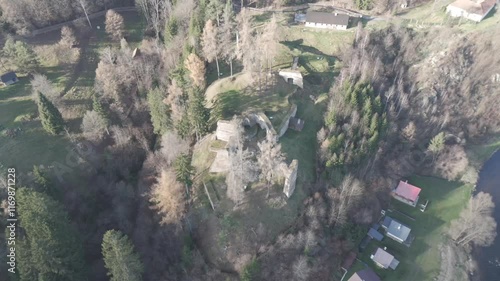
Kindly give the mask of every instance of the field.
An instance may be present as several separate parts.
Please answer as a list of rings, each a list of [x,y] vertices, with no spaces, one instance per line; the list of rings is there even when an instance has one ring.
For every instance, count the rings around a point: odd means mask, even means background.
[[[38,119],[28,120],[22,116],[37,116],[37,110],[36,105],[31,98],[30,78],[21,76],[17,84],[7,87],[0,88],[0,125],[5,129],[18,129],[22,130],[13,138],[5,135],[5,131],[0,131],[0,163],[6,166],[15,167],[22,172],[29,172],[34,165],[50,165],[55,162],[63,162],[71,148],[70,143],[64,133],[58,136],[50,136],[43,129]],[[104,32],[104,17],[100,17],[93,20],[94,30],[91,31],[89,36],[82,36],[80,42],[81,52],[79,60],[69,65],[55,65],[51,62],[41,59],[41,66],[38,72],[48,77],[62,95],[62,112],[70,132],[78,133],[82,115],[90,106],[90,99],[92,94],[99,53],[102,48],[113,45]],[[123,13],[129,40],[132,46],[136,45],[141,41],[143,25],[142,19],[134,12]],[[59,40],[59,30],[27,39],[30,44],[34,45],[36,50],[48,49]],[[100,26],[99,30],[95,27]]]
[[[225,78],[218,81],[208,88],[206,93],[206,97],[210,106],[215,104],[214,111],[220,118],[228,120],[235,115],[250,111],[262,111],[268,116],[275,129],[280,125],[283,118],[285,116],[291,105],[288,100],[289,95],[295,91],[295,87],[288,84],[281,78],[276,75],[268,76],[262,73],[261,82],[258,81],[257,74],[253,76],[249,73],[241,73],[232,78]],[[258,84],[266,82],[267,79],[267,84],[262,86],[260,90]]]
[[[439,275],[441,261],[439,247],[445,240],[445,233],[450,221],[458,217],[459,213],[470,197],[473,187],[454,182],[450,182],[437,178],[416,176],[411,178],[409,182],[421,188],[420,203],[429,200],[429,204],[423,214],[418,208],[414,208],[392,199],[392,204],[387,214],[410,227],[415,239],[409,248],[398,243],[386,237],[380,242],[372,241],[366,249],[358,257],[362,262],[357,264],[350,270],[349,275],[363,267],[363,263],[375,270],[378,275],[385,281],[395,281],[404,280],[409,281],[432,280]],[[378,269],[369,257],[378,247],[387,247],[387,251],[395,256],[400,262],[396,270],[385,269]]]
[[[485,161],[487,161],[494,153],[500,149],[500,135],[494,136],[483,144],[473,144],[468,146],[467,149],[468,155],[474,164],[479,167],[483,165]]]
[[[430,1],[427,3],[417,7],[403,11],[397,14],[398,18],[390,18],[386,19],[386,22],[401,23],[418,29],[421,28],[433,26],[446,26],[450,27],[452,26],[458,29],[467,32],[485,31],[489,29],[494,28],[500,23],[500,16],[497,10],[499,8],[495,8],[479,23],[478,23],[464,19],[450,17],[446,13],[446,6],[455,1],[443,0],[438,0],[436,1]],[[384,21],[377,21],[369,23],[369,26],[374,24],[378,26],[385,24]]]

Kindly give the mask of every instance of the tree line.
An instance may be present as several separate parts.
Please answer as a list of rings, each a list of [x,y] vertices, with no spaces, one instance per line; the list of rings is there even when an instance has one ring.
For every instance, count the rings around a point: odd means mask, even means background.
[[[32,30],[67,21],[82,17],[86,14],[94,13],[106,9],[118,6],[128,6],[133,5],[133,0],[78,0],[74,1],[70,0],[22,0],[16,1],[2,0],[0,3],[0,9],[1,13],[0,20],[3,30],[9,32],[16,32],[20,34],[27,33]]]

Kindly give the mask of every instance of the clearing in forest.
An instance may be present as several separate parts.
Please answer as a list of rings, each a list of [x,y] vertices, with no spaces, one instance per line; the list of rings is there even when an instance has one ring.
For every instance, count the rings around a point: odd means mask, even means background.
[[[49,166],[56,162],[65,163],[67,155],[72,148],[69,141],[64,134],[53,136],[47,134],[42,128],[39,120],[34,118],[37,114],[37,107],[31,97],[30,79],[27,75],[18,76],[20,81],[13,85],[0,88],[0,152],[2,164],[12,166],[25,173],[31,171],[34,165],[42,165]],[[60,29],[26,39],[34,48],[40,59],[41,65],[37,72],[46,76],[62,96],[60,110],[71,132],[78,132],[82,117],[86,110],[90,108],[95,76],[100,50],[108,46],[120,44],[116,42],[111,42],[104,30],[104,16],[92,19],[94,29],[89,32],[76,32],[77,36],[80,41],[80,58],[75,62],[68,64],[58,63],[53,60],[53,48],[60,38]],[[122,14],[125,20],[129,43],[133,46],[140,43],[142,39],[143,21],[138,12],[124,12]],[[7,136],[6,130],[17,128],[18,132],[15,137]],[[95,28],[100,25],[100,29]]]
[[[398,220],[411,228],[411,234],[416,237],[409,248],[386,237],[380,242],[372,241],[368,246],[357,258],[374,270],[383,280],[392,281],[405,280],[410,281],[433,280],[439,276],[441,268],[441,253],[442,245],[446,245],[446,238],[445,234],[451,221],[458,218],[460,212],[467,203],[473,189],[471,185],[448,181],[432,177],[415,176],[410,179],[410,183],[421,188],[420,204],[429,199],[429,203],[424,213],[420,211],[418,206],[414,208],[398,201],[393,199],[386,215]],[[387,251],[401,262],[395,270],[379,269],[370,258],[378,247],[387,247]],[[351,268],[347,277],[351,276],[355,272],[365,266],[358,262]]]

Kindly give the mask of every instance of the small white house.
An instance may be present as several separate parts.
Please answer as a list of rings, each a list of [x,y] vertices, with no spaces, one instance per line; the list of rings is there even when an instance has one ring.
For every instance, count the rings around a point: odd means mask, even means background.
[[[496,4],[495,0],[457,0],[447,6],[446,10],[449,15],[453,17],[462,17],[473,21],[478,22],[482,21],[495,6]]]
[[[345,14],[332,13],[320,12],[308,12],[306,15],[305,26],[310,27],[318,28],[333,29],[346,30],[348,26],[349,22],[349,16]]]

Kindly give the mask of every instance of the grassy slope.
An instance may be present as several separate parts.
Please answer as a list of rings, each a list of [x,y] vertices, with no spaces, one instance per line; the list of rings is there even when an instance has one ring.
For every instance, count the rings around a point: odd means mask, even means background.
[[[299,160],[299,169],[298,180],[300,184],[309,183],[313,182],[315,178],[316,146],[316,135],[321,127],[323,119],[322,113],[326,106],[326,102],[315,104],[306,97],[304,97],[294,99],[291,101],[297,104],[298,108],[296,116],[297,117],[305,121],[304,129],[300,132],[292,130],[288,130],[282,138],[280,138],[280,142],[282,145],[282,149],[287,155],[288,160],[297,159]]]
[[[430,177],[415,176],[410,179],[410,183],[422,188],[420,199],[422,204],[427,198],[430,202],[424,214],[417,208],[413,208],[393,199],[391,208],[415,218],[415,222],[396,211],[388,212],[389,216],[394,217],[410,227],[415,238],[410,248],[405,247],[385,237],[381,243],[372,241],[365,251],[360,256],[361,260],[377,272],[384,281],[395,281],[404,280],[411,281],[432,280],[439,274],[440,266],[440,256],[438,245],[443,241],[445,232],[450,221],[458,217],[459,213],[468,200],[472,191],[472,186]],[[387,247],[387,251],[395,256],[401,263],[395,271],[377,269],[370,257],[377,247]],[[355,270],[359,269],[359,265],[352,269],[349,275]]]
[[[491,28],[495,28],[500,22],[500,14],[497,10],[498,8],[494,9],[479,23],[463,19],[450,17],[446,13],[446,6],[455,0],[439,0],[437,1],[430,1],[423,5],[407,10],[405,10],[397,14],[398,18],[393,18],[386,21],[373,21],[368,23],[368,27],[382,27],[389,22],[406,24],[419,29],[431,26],[442,26],[455,27],[460,30],[467,32],[485,31]]]
[[[70,145],[68,140],[63,135],[57,136],[50,136],[42,128],[39,120],[29,122],[23,125],[20,121],[15,121],[16,117],[23,115],[37,113],[37,109],[30,97],[31,89],[28,77],[20,77],[20,82],[9,87],[0,87],[0,124],[6,128],[14,128],[21,127],[23,132],[15,138],[8,138],[0,131],[0,163],[9,167],[16,167],[19,171],[27,172],[31,170],[34,165],[50,165],[56,161],[64,163]],[[82,69],[76,72],[76,81],[71,82],[73,72],[61,67],[42,66],[39,72],[47,76],[58,89],[65,89],[71,83],[70,89],[64,99],[88,103],[89,94],[93,87],[98,59],[98,53],[101,48],[111,45],[104,32],[104,18],[94,19],[94,25],[100,25],[101,29],[92,37],[86,53],[82,54],[84,60]],[[136,13],[125,13],[124,16],[131,46],[136,46],[141,38],[143,23]],[[74,122],[77,128],[80,120],[67,120],[71,126]],[[39,40],[44,41],[42,33]],[[29,41],[36,42],[36,37]]]
[[[476,144],[468,145],[467,148],[468,155],[470,159],[476,166],[480,166],[491,157],[493,153],[500,149],[500,135],[495,135],[489,141],[484,144]]]
[[[53,162],[64,158],[66,153],[65,147],[68,147],[69,143],[61,136],[50,136],[42,128],[39,120],[34,121],[30,121],[24,124],[16,117],[24,115],[37,114],[37,108],[35,104],[31,99],[31,92],[29,84],[29,78],[25,77],[20,77],[20,83],[7,87],[0,88],[0,124],[7,129],[12,128],[22,128],[22,133],[15,138],[8,137],[2,132],[0,132],[0,162],[4,165],[10,167],[16,167],[18,170],[26,172],[32,169],[32,165],[38,165],[42,164],[49,165]],[[56,83],[64,84],[68,76],[61,69],[57,69],[44,67],[40,72],[46,74],[48,78]]]

